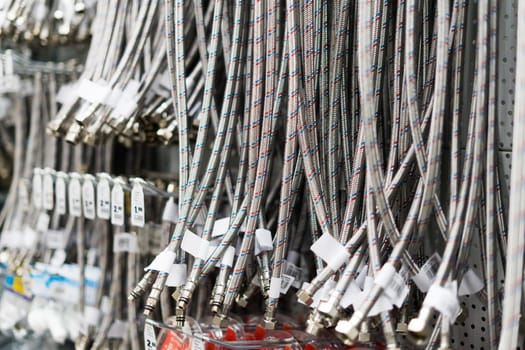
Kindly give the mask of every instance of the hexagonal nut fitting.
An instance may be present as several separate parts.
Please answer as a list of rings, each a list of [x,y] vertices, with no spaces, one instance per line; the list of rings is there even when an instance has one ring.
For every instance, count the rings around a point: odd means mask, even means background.
[[[339,315],[339,311],[337,307],[332,303],[327,302],[325,301],[321,301],[319,305],[318,309],[322,314],[327,316],[332,319],[336,319]]]
[[[371,336],[369,332],[359,332],[358,339],[359,342],[362,343],[369,343],[371,340]]]
[[[321,324],[315,321],[309,319],[309,320],[306,321],[306,333],[316,336],[320,333],[320,331],[324,329],[324,326]]]
[[[212,324],[218,327],[224,327],[228,326],[228,323],[226,319],[226,316],[221,314],[216,314],[213,318],[212,320]]]
[[[275,329],[277,325],[277,321],[275,319],[267,318],[265,317],[263,320],[263,326],[265,329],[269,329],[271,330]]]
[[[248,303],[248,299],[246,295],[242,294],[244,295],[239,296],[236,298],[236,302],[240,307],[245,308],[246,308]]]
[[[396,331],[400,333],[407,333],[408,331],[408,324],[405,322],[398,322],[397,324]]]
[[[298,299],[303,303],[307,305],[311,305],[313,303],[313,299],[311,295],[302,289],[300,289],[296,294]]]
[[[419,346],[426,344],[428,338],[430,334],[430,330],[425,321],[418,318],[414,318],[409,322],[408,327],[408,337],[410,341]]]
[[[348,320],[342,320],[338,322],[338,323],[335,329],[336,331],[336,335],[342,340],[345,345],[353,345],[358,338],[360,333],[358,328]]]

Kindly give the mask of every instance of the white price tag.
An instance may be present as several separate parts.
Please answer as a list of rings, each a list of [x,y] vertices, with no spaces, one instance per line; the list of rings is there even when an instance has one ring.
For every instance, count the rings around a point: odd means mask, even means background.
[[[313,298],[313,302],[310,306],[310,308],[314,309],[318,307],[321,301],[325,301],[328,300],[329,296],[336,286],[337,283],[333,280],[331,279],[327,281],[326,281],[324,285],[314,294]]]
[[[70,215],[76,217],[80,217],[82,214],[82,207],[81,194],[82,188],[79,179],[74,177],[70,180],[68,188],[69,210]]]
[[[65,250],[61,249],[59,249],[55,251],[52,258],[50,262],[50,265],[54,267],[61,267],[64,262],[66,258],[66,254]]]
[[[352,281],[348,286],[340,301],[340,306],[346,309],[347,308],[351,305],[356,306],[362,304],[363,298],[364,297],[362,291],[358,286],[356,282]]]
[[[29,249],[31,249],[35,247],[37,243],[38,239],[38,234],[32,229],[28,226],[27,225],[24,229],[23,236],[23,242],[25,247]]]
[[[187,230],[183,238],[181,245],[181,249],[185,251],[195,257],[203,260],[207,259],[209,248],[209,241],[206,240],[200,237],[189,230]]]
[[[85,305],[84,312],[84,319],[87,326],[97,326],[99,323],[101,317],[101,313],[99,309],[95,307],[87,305]]]
[[[152,325],[148,323],[145,324],[144,335],[145,349],[148,350],[155,350],[157,349],[157,345],[155,331]]]
[[[281,294],[285,294],[288,293],[289,290],[294,282],[295,279],[293,277],[283,274],[281,277],[281,281],[280,292]]]
[[[235,248],[229,245],[225,252],[221,261],[221,265],[222,264],[226,266],[232,267],[233,265],[234,260],[235,256]]]
[[[41,213],[38,218],[37,224],[36,227],[37,231],[42,232],[46,232],[49,228],[50,220],[50,216],[46,213]]]
[[[105,104],[113,108],[115,108],[118,104],[121,99],[123,91],[120,88],[116,87],[111,90],[110,94],[107,99],[106,98]]]
[[[78,90],[78,85],[76,81],[75,83],[67,84],[62,85],[59,89],[55,97],[57,102],[61,104],[68,104],[74,102],[74,101],[78,96],[77,92]]]
[[[114,253],[127,252],[133,253],[137,252],[137,239],[136,235],[129,233],[118,233],[114,235],[113,250]]]
[[[470,268],[465,272],[465,273],[461,281],[459,288],[458,294],[459,296],[476,294],[484,288],[484,283],[478,275]]]
[[[434,308],[446,317],[447,317],[450,323],[453,324],[460,312],[460,306],[457,294],[457,281],[447,283],[444,287],[435,282],[429,289],[423,303],[426,306]]]
[[[84,79],[79,82],[78,87],[78,96],[86,100],[91,103],[96,104],[104,103],[111,93],[111,89],[110,86],[101,82],[100,83],[91,81],[92,80]]]
[[[212,237],[214,238],[223,236],[227,233],[229,225],[230,218],[228,217],[224,217],[226,218],[217,219],[214,224],[212,232]]]
[[[270,288],[268,294],[269,297],[274,299],[279,298],[281,291],[281,286],[282,282],[281,278],[277,277],[272,277],[270,281]]]
[[[406,285],[404,280],[400,274],[396,273],[387,287],[384,292],[387,295],[391,302],[399,308],[402,306],[410,290],[408,286]]]
[[[282,277],[287,276],[289,280],[290,278],[292,281],[292,285],[296,288],[300,288],[301,284],[303,281],[303,270],[295,265],[288,261],[285,261],[284,264],[283,268]]]
[[[95,219],[95,195],[93,182],[89,179],[85,178],[82,187],[82,191],[83,207],[84,217],[91,220]]]
[[[56,180],[55,186],[56,208],[58,215],[62,215],[66,214],[67,210],[66,201],[66,183],[64,177],[60,176],[58,176]]]
[[[59,230],[48,230],[45,235],[46,239],[46,244],[47,248],[52,249],[64,249],[65,247],[65,243],[66,235],[65,231]]]
[[[130,80],[127,85],[124,89],[121,97],[114,109],[117,114],[123,116],[129,116],[136,109],[137,105],[137,98],[136,96],[140,86],[139,82],[135,80]]]
[[[144,269],[145,271],[152,270],[167,273],[171,271],[174,260],[175,262],[176,254],[173,252],[165,249],[165,250],[158,254],[152,262]]]
[[[412,276],[412,279],[418,288],[421,292],[426,293],[434,281],[438,269],[441,262],[441,258],[438,253],[434,253],[425,263],[420,270],[416,275]]]
[[[111,193],[111,224],[118,226],[124,226],[124,193],[121,185],[117,183],[113,187]]]
[[[178,287],[182,286],[186,283],[187,271],[187,265],[185,264],[173,264],[169,273],[168,277],[166,281],[166,286],[171,287]]]
[[[273,249],[273,242],[272,238],[271,231],[264,229],[256,229],[255,234],[256,238],[255,245],[255,255],[259,255],[261,252],[274,250]]]
[[[325,233],[312,245],[310,249],[325,262],[333,271],[337,271],[349,258],[350,256],[344,247],[335,238],[330,235]]]
[[[131,225],[139,227],[144,227],[145,221],[144,195],[143,186],[136,182],[133,186],[131,194]]]
[[[48,210],[52,210],[54,206],[54,196],[53,181],[53,177],[50,173],[46,173],[43,177],[43,205],[44,209]]]
[[[97,216],[101,219],[105,219],[107,220],[111,218],[111,193],[109,181],[107,179],[101,178],[97,184]]]
[[[35,169],[35,170],[32,181],[32,194],[33,202],[36,208],[41,208],[43,203],[42,202],[42,177],[40,171],[42,170],[38,169]]]
[[[178,212],[178,206],[175,202],[173,198],[169,198],[166,202],[163,212],[162,219],[162,221],[166,222],[170,222],[174,224],[176,224],[178,220],[179,213]]]
[[[393,307],[392,303],[386,293],[382,293],[376,301],[374,305],[367,315],[371,316],[375,316],[381,313],[392,309]],[[365,286],[361,300],[363,303],[372,289],[374,284],[374,279],[368,275],[365,279]]]

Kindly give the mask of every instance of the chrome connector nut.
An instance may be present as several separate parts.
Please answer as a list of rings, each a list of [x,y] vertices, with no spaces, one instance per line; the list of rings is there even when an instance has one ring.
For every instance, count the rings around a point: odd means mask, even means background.
[[[347,320],[342,320],[338,322],[338,323],[335,329],[337,336],[342,340],[345,345],[353,345],[359,337],[360,332],[358,328],[354,323]]]
[[[263,320],[262,324],[265,329],[267,329],[271,330],[275,329],[277,325],[277,320],[276,322],[275,318],[269,318],[265,317]]]
[[[298,299],[303,303],[307,305],[311,305],[313,303],[313,299],[311,295],[307,292],[302,289],[300,289],[296,294]]]
[[[340,311],[337,306],[330,302],[326,301],[321,301],[318,307],[319,312],[328,317],[332,319],[336,319],[340,316]]]

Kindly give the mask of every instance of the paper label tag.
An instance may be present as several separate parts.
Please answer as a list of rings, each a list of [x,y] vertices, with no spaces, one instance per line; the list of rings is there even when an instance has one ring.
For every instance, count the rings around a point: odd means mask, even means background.
[[[179,213],[178,212],[178,206],[175,202],[173,198],[169,198],[166,202],[163,212],[162,219],[162,221],[166,222],[170,222],[174,224],[176,224],[178,220]]]
[[[139,227],[144,227],[145,221],[144,195],[143,188],[139,183],[134,183],[131,194],[131,225]]]
[[[65,250],[61,249],[59,249],[55,251],[52,258],[50,262],[50,265],[56,267],[60,267],[64,262],[66,258],[66,254]]]
[[[24,230],[23,238],[24,246],[29,249],[31,249],[35,247],[38,241],[38,233],[34,231],[34,230],[27,226],[26,226]]]
[[[92,306],[86,305],[85,304],[84,313],[84,320],[87,326],[96,326],[98,325],[100,320],[101,314],[100,310]]]
[[[221,261],[221,264],[227,266],[232,267],[233,265],[234,260],[235,256],[235,248],[229,245],[225,252]]]
[[[80,217],[82,214],[81,188],[80,180],[76,178],[72,178],[69,183],[68,190],[69,194],[68,199],[69,197],[69,214],[75,217]]]
[[[169,273],[171,270],[176,257],[176,254],[173,252],[168,250],[164,250],[156,256],[154,260],[144,269],[145,271],[152,270],[161,272],[165,273]]]
[[[270,288],[268,293],[269,297],[274,299],[279,298],[281,291],[281,278],[277,277],[272,277],[270,283]]]
[[[52,210],[54,206],[54,195],[53,182],[53,178],[51,174],[48,173],[43,176],[43,205],[44,209],[48,210]]]
[[[207,259],[209,248],[209,241],[206,240],[200,237],[189,230],[187,230],[183,238],[181,245],[181,249],[185,251],[195,257],[203,260]]]
[[[42,232],[46,232],[49,228],[50,221],[50,217],[46,212],[45,214],[44,212],[39,215],[36,227],[37,231]]]
[[[288,292],[295,280],[293,277],[284,274],[281,276],[281,280],[280,293],[283,294],[287,294]]]
[[[124,193],[121,185],[117,183],[113,187],[111,193],[111,224],[118,226],[124,226]]]
[[[139,82],[135,80],[130,80],[124,89],[120,98],[114,109],[116,113],[123,116],[127,116],[131,115],[136,108],[137,104],[136,96],[140,86]]]
[[[230,218],[228,217],[224,217],[226,218],[217,219],[214,224],[212,232],[212,237],[215,238],[224,236],[227,233],[229,225]]]
[[[157,344],[155,332],[154,328],[151,324],[147,323],[145,324],[144,333],[145,350],[157,350]]]
[[[355,307],[362,304],[363,298],[362,291],[358,286],[356,282],[352,281],[348,286],[346,289],[344,294],[340,301],[340,306],[346,309],[347,308],[351,305]]]
[[[368,316],[374,316],[378,315],[383,312],[391,310],[393,307],[392,303],[386,293],[382,293],[376,301],[374,305],[370,311],[369,310]],[[374,279],[368,275],[365,279],[365,288],[363,292],[363,296],[359,303],[365,302],[367,296],[373,288],[374,283]]]
[[[420,270],[416,275],[412,276],[412,279],[418,288],[421,292],[426,293],[434,281],[438,269],[441,262],[441,258],[438,253],[434,253],[425,263]]]
[[[74,101],[78,96],[78,86],[76,81],[75,83],[67,84],[62,85],[59,89],[56,95],[56,101],[61,104],[69,104],[74,102]]]
[[[271,231],[264,229],[256,229],[255,234],[256,241],[255,242],[255,255],[259,255],[261,252],[274,250],[273,249],[273,242],[272,238]]]
[[[105,104],[115,109],[121,99],[123,91],[123,90],[117,87],[116,87],[111,90],[110,94],[107,99],[106,98]]]
[[[403,304],[410,291],[409,287],[405,283],[403,278],[400,274],[396,273],[392,279],[390,283],[385,290],[386,294],[392,303],[400,309]]]
[[[465,273],[461,281],[459,288],[458,294],[459,296],[475,294],[482,290],[484,286],[484,282],[480,278],[470,267]]]
[[[169,273],[168,277],[166,281],[166,286],[171,287],[178,287],[182,286],[186,283],[187,275],[187,265],[185,264],[173,264]]]
[[[336,286],[336,282],[334,280],[330,279],[314,294],[313,298],[313,302],[310,306],[310,308],[314,309],[318,307],[321,301],[325,301],[328,300],[330,294]]]
[[[111,90],[110,86],[105,84],[100,83],[96,83],[88,79],[84,79],[79,82],[78,87],[78,95],[89,102],[94,104],[98,104],[102,103],[110,96]]]
[[[33,202],[36,208],[41,208],[43,203],[42,202],[42,177],[40,173],[35,170],[32,181],[32,194]]]
[[[59,215],[63,215],[66,214],[67,210],[66,199],[66,186],[65,179],[62,177],[57,177],[55,185],[56,205],[56,210]]]
[[[435,282],[430,288],[424,300],[423,304],[429,307],[435,308],[438,311],[444,316],[448,318],[449,322],[453,324],[460,312],[460,306],[457,294],[457,281],[447,283],[444,287]]]
[[[129,233],[118,233],[114,235],[113,250],[114,253],[126,252],[137,253],[137,239],[136,235]]]
[[[85,179],[82,186],[82,191],[83,207],[84,217],[87,219],[95,219],[95,199],[94,186],[92,181],[88,179]]]
[[[296,288],[300,288],[301,284],[303,281],[303,275],[304,273],[302,269],[293,264],[288,261],[285,261],[284,263],[282,275],[283,280],[286,275],[288,279],[292,281],[292,285]]]
[[[326,263],[333,271],[337,271],[350,257],[349,253],[346,250],[335,238],[328,234],[324,233],[311,247],[310,249]]]
[[[109,181],[107,179],[101,178],[97,184],[97,214],[98,218],[107,220],[111,218],[111,193]]]
[[[66,234],[64,231],[60,230],[48,230],[46,233],[45,237],[46,247],[50,249],[64,249],[66,244],[65,240],[66,238]]]

